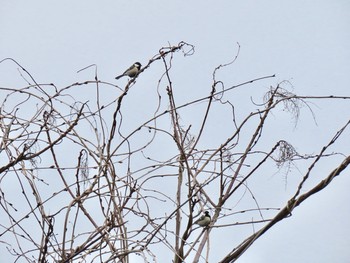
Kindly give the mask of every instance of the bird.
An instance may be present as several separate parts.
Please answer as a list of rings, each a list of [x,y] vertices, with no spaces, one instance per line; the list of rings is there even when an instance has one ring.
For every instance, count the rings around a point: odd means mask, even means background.
[[[199,225],[200,226],[204,227],[209,225],[211,221],[211,216],[210,216],[208,211],[206,211],[205,210],[204,215],[202,215],[199,219],[194,222],[194,223]]]
[[[124,76],[129,76],[127,77],[133,78],[137,76],[141,68],[141,64],[140,62],[136,62],[131,66],[122,74],[116,77],[115,79],[118,79]]]

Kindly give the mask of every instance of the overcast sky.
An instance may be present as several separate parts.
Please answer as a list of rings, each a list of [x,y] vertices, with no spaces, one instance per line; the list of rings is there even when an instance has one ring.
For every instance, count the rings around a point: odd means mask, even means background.
[[[66,1],[28,1],[24,0],[12,1],[1,0],[0,11],[0,60],[10,56],[23,66],[41,83],[53,83],[60,87],[82,80],[93,79],[93,72],[85,71],[80,74],[75,73],[80,69],[91,64],[97,64],[100,79],[113,82],[115,76],[136,61],[145,64],[161,47],[185,41],[195,46],[195,55],[190,57],[175,59],[173,77],[175,85],[182,96],[177,93],[179,103],[207,95],[210,90],[212,71],[217,65],[231,61],[237,53],[237,41],[241,47],[239,57],[234,64],[218,73],[220,78],[230,86],[258,77],[276,74],[276,78],[263,82],[260,88],[243,90],[241,95],[261,99],[262,90],[285,80],[289,81],[294,92],[301,95],[341,95],[350,96],[349,84],[350,62],[350,2],[345,0],[280,1],[276,0],[256,1],[249,0],[205,1],[136,1],[86,0]],[[238,261],[259,263],[332,262],[343,263],[350,262],[350,241],[349,170],[339,177],[327,189],[316,195],[296,209],[292,217],[278,224],[255,243]],[[329,107],[322,102],[315,102],[316,126],[307,110],[296,129],[293,125],[288,126],[288,137],[304,152],[317,153],[321,148],[312,148],[316,141],[328,142],[335,133],[349,118],[350,107],[348,100]],[[0,86],[22,87],[26,84],[18,76],[17,67],[8,62],[0,64]],[[146,84],[133,93],[135,103],[141,103],[153,87]],[[340,158],[319,168],[321,180],[339,163]],[[157,67],[153,66],[140,77],[139,83],[157,75]],[[344,143],[333,150],[349,155],[349,142],[344,139]],[[280,182],[281,192],[288,197],[284,179],[272,179]],[[274,128],[283,134],[285,128],[281,126]],[[211,243],[226,241],[211,239]],[[89,97],[89,92],[79,95]]]

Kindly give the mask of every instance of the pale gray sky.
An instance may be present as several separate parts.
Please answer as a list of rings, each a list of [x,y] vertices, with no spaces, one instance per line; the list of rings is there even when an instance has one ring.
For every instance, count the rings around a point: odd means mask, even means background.
[[[291,83],[294,92],[301,95],[350,95],[348,78],[350,70],[350,2],[345,0],[280,1],[276,0],[258,1],[249,0],[219,1],[119,1],[104,0],[100,1],[81,0],[71,1],[10,1],[2,0],[0,8],[0,60],[10,56],[23,66],[41,83],[53,83],[61,88],[72,83],[93,78],[93,71],[87,70],[77,75],[77,70],[94,63],[98,65],[100,79],[113,82],[115,76],[135,61],[145,64],[161,47],[185,41],[195,46],[195,55],[184,59],[180,54],[174,61],[173,78],[179,104],[208,94],[211,86],[212,71],[217,65],[231,61],[237,51],[237,42],[241,45],[240,55],[234,64],[218,73],[218,77],[230,86],[261,76],[276,74],[276,78],[268,80],[232,93],[233,97],[237,96],[237,104],[243,109],[251,107],[250,96],[260,102],[264,90],[286,79]],[[325,190],[314,196],[295,210],[292,217],[281,222],[256,242],[238,261],[260,263],[330,262],[343,263],[350,262],[350,237],[349,174],[347,170]],[[314,146],[322,142],[327,143],[349,117],[350,106],[348,101],[333,104],[331,111],[326,103],[313,101],[317,124],[313,120],[311,114],[305,109],[297,127],[289,119],[289,114],[274,115],[274,121],[281,120],[281,125],[274,126],[270,133],[276,132],[278,139],[286,138],[304,153],[316,153],[321,149]],[[138,85],[128,98],[136,104],[144,104],[144,98],[155,89],[154,80],[160,75],[154,65],[138,79]],[[276,197],[282,203],[294,192],[293,176],[300,176],[296,168],[289,179],[290,185],[280,176],[268,174],[264,179],[274,181],[274,187],[280,188]],[[25,86],[18,74],[17,67],[7,62],[0,64],[0,86]],[[323,178],[341,161],[341,157],[321,163],[315,183]],[[343,140],[343,144],[337,144],[332,150],[349,154],[349,141]],[[88,100],[92,91],[75,91],[82,101]],[[230,242],[228,238],[222,239],[213,233],[210,244]],[[132,114],[136,122],[144,117],[141,112],[135,110]],[[224,131],[213,128],[212,133],[217,136],[226,136]],[[196,118],[194,110],[193,115],[181,117],[188,125],[192,118]],[[104,96],[111,96],[111,90],[106,88]],[[237,234],[244,227],[236,227]]]

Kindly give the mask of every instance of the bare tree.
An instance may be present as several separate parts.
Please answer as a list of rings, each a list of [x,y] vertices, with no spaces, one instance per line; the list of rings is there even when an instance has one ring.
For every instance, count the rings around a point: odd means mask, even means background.
[[[53,84],[39,84],[32,75],[16,61],[10,58],[2,60],[1,64],[10,63],[19,68],[20,76],[28,83],[22,88],[1,87],[0,127],[1,131],[0,151],[1,209],[0,243],[7,256],[17,262],[135,262],[135,257],[145,262],[160,262],[160,255],[168,255],[167,262],[210,262],[213,253],[210,237],[235,233],[235,226],[246,225],[248,234],[237,245],[232,241],[231,251],[214,250],[215,260],[222,262],[234,262],[261,236],[278,222],[292,215],[292,211],[308,198],[324,188],[349,165],[350,156],[342,157],[343,161],[311,188],[305,186],[312,176],[315,166],[326,157],[342,156],[328,150],[348,128],[349,121],[333,133],[334,137],[316,147],[317,154],[301,154],[287,141],[264,133],[266,129],[277,124],[267,120],[274,111],[282,109],[290,113],[290,119],[297,121],[303,107],[313,113],[308,101],[317,100],[335,101],[350,98],[330,96],[320,97],[295,95],[286,89],[283,82],[269,89],[260,104],[250,101],[255,110],[236,109],[234,101],[228,96],[241,88],[270,79],[275,75],[261,77],[230,87],[217,79],[217,72],[236,61],[221,65],[214,70],[211,90],[206,96],[178,104],[176,88],[173,83],[172,70],[176,51],[190,57],[194,52],[194,47],[181,41],[178,45],[161,48],[135,78],[129,80],[123,90],[114,84],[100,80],[95,65],[84,70],[95,68],[94,80],[79,82],[60,88]],[[273,204],[261,207],[256,196],[257,187],[253,184],[262,170],[268,170],[267,174],[285,173],[284,167],[302,164],[308,166],[288,201],[279,208]],[[163,71],[152,94],[144,100],[150,105],[145,109],[142,102],[132,101],[134,89],[143,84],[142,77],[154,65],[163,65]],[[227,116],[222,127],[227,137],[207,135],[208,130],[219,123],[221,115]],[[211,216],[210,224],[203,227],[193,224],[207,210]],[[183,119],[200,104],[204,110],[188,123]],[[93,100],[81,100],[82,92],[95,88]],[[141,116],[142,121],[137,120],[136,115]]]

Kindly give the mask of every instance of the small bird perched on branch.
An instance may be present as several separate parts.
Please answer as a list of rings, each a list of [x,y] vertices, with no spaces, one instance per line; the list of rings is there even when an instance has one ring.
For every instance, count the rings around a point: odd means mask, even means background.
[[[139,72],[141,68],[141,64],[140,62],[136,62],[122,74],[116,77],[115,79],[118,79],[124,76],[128,76],[128,77],[132,78],[136,77]]]
[[[203,227],[206,226],[208,226],[210,224],[211,220],[211,216],[210,216],[208,211],[206,211],[205,210],[204,215],[202,215],[199,219],[194,222],[194,223],[199,225]]]

